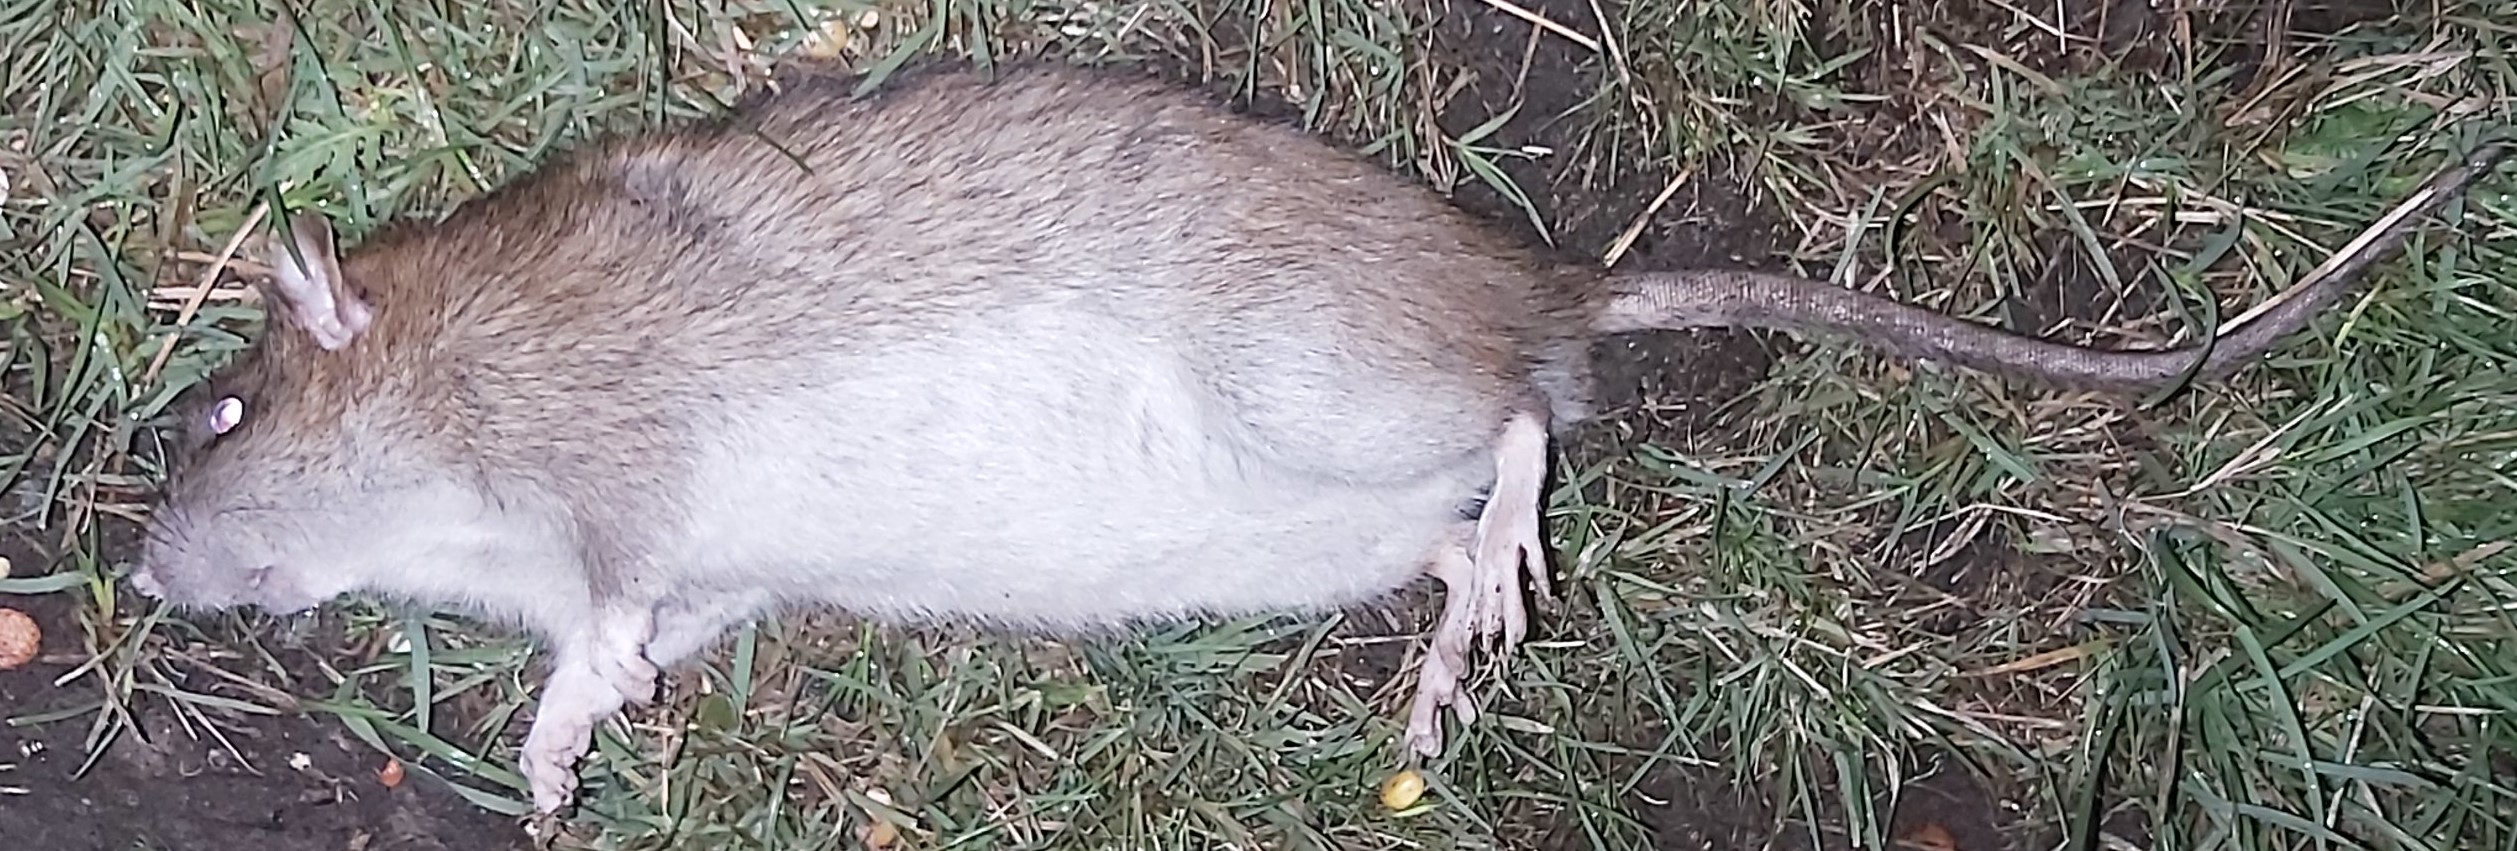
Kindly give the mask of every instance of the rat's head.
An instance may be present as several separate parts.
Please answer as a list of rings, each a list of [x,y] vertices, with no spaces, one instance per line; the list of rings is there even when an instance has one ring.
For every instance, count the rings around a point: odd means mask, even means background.
[[[372,358],[371,308],[344,278],[328,227],[319,217],[298,217],[265,255],[274,274],[264,290],[269,317],[264,335],[242,357],[177,399],[166,486],[151,513],[144,550],[131,578],[136,589],[184,608],[206,609],[252,604],[278,613],[302,610],[357,587],[354,564],[362,527],[391,520],[369,492],[397,449],[378,440],[372,380],[379,370],[362,362]]]

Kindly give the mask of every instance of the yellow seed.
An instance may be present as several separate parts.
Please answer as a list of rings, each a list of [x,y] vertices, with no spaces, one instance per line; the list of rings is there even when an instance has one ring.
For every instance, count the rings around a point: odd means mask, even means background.
[[[841,20],[832,20],[824,23],[806,42],[802,52],[815,59],[829,60],[844,57],[849,44],[850,34],[846,23]]]
[[[1382,803],[1391,810],[1403,810],[1415,804],[1422,796],[1426,789],[1426,779],[1418,772],[1410,768],[1397,773],[1383,783],[1380,793]]]

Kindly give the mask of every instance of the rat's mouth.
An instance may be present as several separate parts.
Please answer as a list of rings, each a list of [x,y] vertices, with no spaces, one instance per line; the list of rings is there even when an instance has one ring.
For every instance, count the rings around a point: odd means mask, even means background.
[[[132,588],[141,595],[181,609],[210,610],[249,606],[277,615],[295,615],[318,608],[327,597],[314,592],[293,580],[273,563],[245,570],[240,582],[231,584],[194,581],[170,581],[146,564],[137,568],[127,576]],[[220,591],[221,586],[233,590]]]
[[[129,579],[135,591],[148,598],[162,600],[166,598],[166,590],[150,571],[143,568],[130,573]]]
[[[250,571],[248,575],[249,590],[241,596],[255,606],[267,612],[278,615],[296,615],[318,608],[330,595],[309,588],[292,573],[277,570],[275,565],[264,565]]]

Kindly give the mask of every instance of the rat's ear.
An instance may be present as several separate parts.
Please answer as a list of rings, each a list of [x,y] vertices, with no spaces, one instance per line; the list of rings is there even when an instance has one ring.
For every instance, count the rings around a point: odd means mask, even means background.
[[[337,351],[347,346],[369,326],[373,312],[348,286],[338,262],[329,221],[318,214],[302,213],[290,218],[288,232],[268,245],[265,260],[272,270],[270,291],[295,327],[305,332],[323,349]]]

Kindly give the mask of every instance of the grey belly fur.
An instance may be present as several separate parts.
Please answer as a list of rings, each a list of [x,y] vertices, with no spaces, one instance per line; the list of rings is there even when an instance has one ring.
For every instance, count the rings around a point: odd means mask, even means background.
[[[1337,607],[1369,600],[1414,579],[1437,544],[1462,534],[1462,511],[1493,479],[1491,456],[1474,450],[1410,476],[1325,476],[1294,446],[1268,445],[1201,377],[1183,346],[1083,312],[1039,307],[992,316],[986,326],[950,329],[841,355],[783,377],[808,391],[733,396],[727,420],[714,427],[692,488],[690,526],[672,563],[686,570],[679,593],[699,599],[756,588],[789,602],[812,602],[894,619],[977,621],[1055,629],[1100,628],[1187,617]]]

